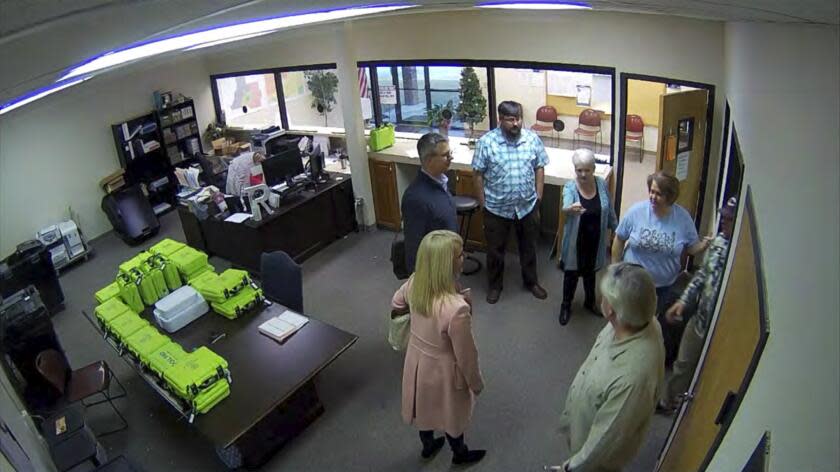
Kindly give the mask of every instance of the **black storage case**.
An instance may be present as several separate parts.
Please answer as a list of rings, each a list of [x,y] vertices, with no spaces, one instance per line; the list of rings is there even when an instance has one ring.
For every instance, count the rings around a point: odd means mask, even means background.
[[[118,236],[130,245],[135,245],[157,234],[160,228],[160,223],[151,206],[138,185],[134,185],[117,190],[103,197],[101,205]]]
[[[64,308],[64,295],[49,250],[39,240],[31,240],[18,245],[16,251],[0,264],[0,297],[6,298],[25,288],[30,285],[34,285],[50,314],[55,314]]]

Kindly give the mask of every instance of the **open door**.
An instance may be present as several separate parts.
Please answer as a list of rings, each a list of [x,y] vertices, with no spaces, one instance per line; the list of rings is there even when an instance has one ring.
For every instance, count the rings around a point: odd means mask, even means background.
[[[676,202],[688,211],[696,221],[698,204],[704,167],[707,126],[707,111],[709,91],[701,89],[662,94],[660,98],[659,128],[660,134],[657,150],[656,171],[661,170],[680,179],[680,195]]]
[[[730,254],[731,270],[724,284],[717,316],[712,321],[705,348],[697,371],[657,464],[656,472],[704,471],[713,457],[735,415],[748,388],[769,335],[767,320],[766,299],[754,207],[749,187],[747,187],[742,215],[739,215],[737,241],[733,240]]]

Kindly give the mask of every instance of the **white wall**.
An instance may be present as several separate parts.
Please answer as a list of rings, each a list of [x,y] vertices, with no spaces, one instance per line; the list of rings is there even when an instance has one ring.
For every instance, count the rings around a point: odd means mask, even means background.
[[[753,188],[768,304],[770,337],[747,395],[709,470],[740,471],[764,431],[771,430],[770,466],[773,471],[840,471],[838,452],[840,416],[838,366],[840,362],[838,308],[840,230],[838,226],[838,186],[840,146],[838,139],[840,99],[838,95],[840,46],[837,27],[819,27],[749,24],[731,24],[726,27],[727,94],[745,163],[745,182]]]
[[[208,74],[200,59],[182,57],[178,60],[172,59],[131,67],[99,77],[0,117],[0,257],[5,257],[23,240],[32,238],[38,229],[69,217],[68,206],[78,215],[78,223],[89,239],[112,229],[99,204],[104,193],[97,185],[101,178],[120,168],[110,125],[153,110],[152,93],[156,89],[169,90],[191,96],[196,102],[196,112],[201,131],[214,117]]]

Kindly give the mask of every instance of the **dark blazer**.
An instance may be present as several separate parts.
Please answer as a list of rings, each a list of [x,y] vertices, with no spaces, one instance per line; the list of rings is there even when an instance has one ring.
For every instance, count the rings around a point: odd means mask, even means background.
[[[436,181],[421,170],[403,194],[401,206],[404,228],[406,265],[409,272],[414,272],[416,255],[420,242],[425,235],[434,230],[445,229],[458,233],[457,214],[455,205],[451,194]]]

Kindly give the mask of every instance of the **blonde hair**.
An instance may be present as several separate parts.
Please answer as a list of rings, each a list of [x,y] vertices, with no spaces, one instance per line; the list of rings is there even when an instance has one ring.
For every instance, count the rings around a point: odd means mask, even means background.
[[[452,231],[444,230],[437,230],[429,233],[424,237],[419,246],[416,258],[415,271],[413,275],[411,288],[408,298],[409,304],[413,312],[426,316],[433,316],[435,305],[446,298],[456,293],[455,283],[454,260],[457,251],[461,249],[463,244],[461,237]]]

